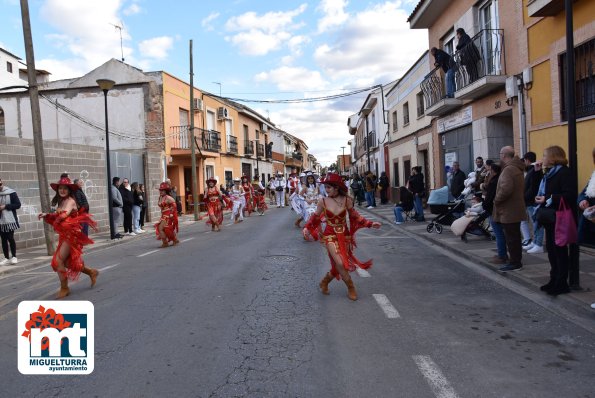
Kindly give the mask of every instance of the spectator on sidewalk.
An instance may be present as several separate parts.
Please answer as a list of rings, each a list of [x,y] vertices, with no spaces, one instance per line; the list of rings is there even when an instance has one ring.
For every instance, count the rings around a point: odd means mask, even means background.
[[[588,244],[595,245],[595,171],[593,171],[589,181],[579,196],[578,203],[579,208],[582,213],[582,215],[579,221],[578,230],[579,244]],[[594,146],[592,153],[594,166],[595,164],[595,148]]]
[[[483,208],[489,215],[489,221],[496,240],[497,253],[490,261],[495,264],[503,265],[508,262],[508,257],[506,247],[506,242],[503,230],[501,224],[494,221],[493,215],[494,199],[496,195],[497,186],[501,171],[501,166],[497,163],[492,163],[488,165],[490,171],[483,185],[485,192],[483,204]]]
[[[526,168],[524,191],[524,197],[527,215],[527,219],[521,222],[521,229],[523,236],[523,250],[526,250],[528,254],[540,253],[544,252],[543,246],[544,232],[543,226],[539,225],[534,219],[534,215],[536,207],[535,200],[543,174],[541,171],[537,172],[535,170],[536,154],[533,152],[527,152],[523,158]],[[533,230],[533,236],[531,239],[529,224],[529,220],[532,220]]]
[[[22,206],[15,190],[5,186],[1,178],[0,179],[0,235],[2,248],[5,259],[0,261],[0,265],[10,264],[14,265],[18,263],[18,260],[16,256],[16,243],[14,237],[14,231],[20,227],[16,210]]]
[[[413,194],[413,204],[416,212],[415,216],[415,220],[421,222],[425,221],[423,209],[422,199],[425,195],[425,190],[424,177],[422,173],[422,166],[416,166],[412,168],[412,174],[408,181],[408,188]]]
[[[452,196],[456,199],[460,199],[459,198],[465,187],[465,182],[466,176],[464,172],[460,169],[459,162],[455,161],[453,164],[451,171],[451,185],[450,187]]]
[[[143,206],[144,202],[144,194],[140,191],[138,182],[133,182],[131,186],[132,193],[133,197],[132,214],[133,218],[133,232],[136,234],[146,232],[140,228],[140,218],[141,210]]]
[[[112,189],[112,208],[113,220],[114,238],[122,238],[122,235],[118,231],[119,226],[121,225],[123,212],[123,203],[121,194],[119,189],[120,183],[120,177],[113,177],[111,191]]]
[[[388,202],[388,197],[387,192],[390,184],[389,183],[388,176],[387,178],[386,172],[383,171],[378,181],[378,187],[380,191],[380,194],[381,204],[387,204]],[[348,184],[347,187],[349,188]]]
[[[402,213],[411,211],[414,207],[414,197],[411,191],[404,186],[400,186],[399,189],[399,203],[395,205],[393,209],[395,217],[395,224],[400,225],[405,221],[403,217]]]
[[[79,210],[83,209],[88,214],[90,209],[86,195],[83,190],[84,188],[84,181],[81,179],[74,179],[73,183],[77,185],[79,188],[78,190],[74,191],[74,195],[75,201]],[[81,224],[83,235],[88,236],[89,227],[88,223],[83,223]]]
[[[500,159],[503,165],[501,174],[498,181],[494,203],[493,219],[502,226],[509,255],[509,262],[498,269],[502,272],[521,270],[522,266],[522,240],[520,230],[520,222],[526,218],[526,212],[524,198],[524,178],[523,174],[525,166],[518,156],[515,156],[514,148],[510,146],[505,146],[500,151]]]
[[[558,146],[552,146],[544,149],[542,162],[535,165],[535,172],[539,171],[543,168],[547,171],[541,181],[535,201],[538,207],[537,213],[548,208],[550,212],[555,212],[559,207],[561,200],[576,213],[577,196],[572,185],[573,176],[571,170],[567,167],[568,161],[564,150]],[[550,264],[550,280],[539,289],[553,296],[570,292],[568,281],[570,257],[569,252],[569,245],[559,246],[556,242],[556,221],[544,224],[547,251]],[[538,218],[541,224],[542,219]]]
[[[139,226],[141,231],[145,232],[143,226],[144,228],[144,223],[146,214],[147,204],[147,200],[145,190],[145,185],[143,184],[139,184],[139,191],[142,193],[143,197],[142,207],[141,208],[139,220]]]
[[[122,199],[123,205],[122,209],[123,215],[123,219],[124,231],[126,235],[130,236],[134,236],[137,234],[132,231],[132,216],[133,196],[129,182],[128,178],[124,178],[122,183],[119,188]]]
[[[352,192],[354,201],[359,206],[361,206],[361,202],[365,201],[364,192],[364,186],[361,178],[358,173],[354,173],[351,180],[350,184],[350,188]]]
[[[376,176],[370,171],[365,172],[365,193],[366,201],[368,205],[367,209],[371,209],[376,207],[375,195],[376,185]]]

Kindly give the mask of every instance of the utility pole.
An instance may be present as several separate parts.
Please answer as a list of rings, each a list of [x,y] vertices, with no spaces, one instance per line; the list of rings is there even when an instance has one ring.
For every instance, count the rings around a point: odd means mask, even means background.
[[[40,195],[41,208],[43,213],[48,213],[50,209],[49,193],[43,144],[42,130],[38,88],[37,84],[33,45],[29,11],[28,0],[20,0],[27,68],[30,102],[32,117],[32,123],[34,148],[36,159],[36,165]],[[53,251],[53,246],[49,224],[43,222],[46,247],[49,256]]]
[[[192,183],[193,201],[193,206],[194,220],[199,221],[198,193],[196,169],[195,141],[194,122],[194,115],[193,72],[193,52],[192,39],[189,43],[190,67],[190,107],[191,111],[190,120],[190,130],[191,138],[190,142],[191,150]]]

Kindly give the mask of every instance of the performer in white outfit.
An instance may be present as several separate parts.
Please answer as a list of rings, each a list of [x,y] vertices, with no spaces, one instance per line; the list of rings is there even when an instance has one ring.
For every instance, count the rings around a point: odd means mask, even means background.
[[[318,202],[320,195],[319,188],[314,176],[311,172],[306,174],[305,182],[299,195],[303,198],[303,206],[302,217],[305,223],[309,218],[316,210]]]
[[[271,181],[270,186],[271,184],[271,188],[275,193],[276,203],[278,208],[285,207],[285,192],[286,182],[282,174],[278,172],[275,179]]]
[[[238,177],[233,180],[234,185],[230,188],[229,194],[233,202],[233,206],[232,210],[231,219],[235,223],[243,221],[243,210],[246,204],[245,199],[245,193],[243,189],[240,184],[241,181]]]
[[[298,216],[297,220],[295,221],[294,225],[301,228],[300,222],[304,219],[302,218],[303,212],[303,199],[300,195],[303,180],[305,177],[305,173],[300,173],[299,180],[295,175],[291,177],[288,183],[288,186],[290,194],[289,200],[293,210],[295,211]]]

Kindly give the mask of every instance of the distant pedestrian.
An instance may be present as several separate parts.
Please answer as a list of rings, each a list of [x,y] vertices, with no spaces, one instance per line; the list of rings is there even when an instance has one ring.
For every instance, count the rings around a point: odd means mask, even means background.
[[[77,185],[80,188],[74,192],[74,197],[77,204],[79,210],[83,210],[88,213],[90,209],[86,195],[84,191],[84,181],[81,179],[73,179],[73,183]],[[83,234],[88,237],[89,226],[86,222],[81,224]]]
[[[460,169],[459,162],[455,161],[452,166],[451,173],[451,183],[450,187],[451,193],[454,199],[459,199],[462,193],[465,188],[465,184],[466,174]]]
[[[425,195],[425,189],[424,178],[421,166],[416,166],[412,168],[412,174],[409,179],[408,184],[408,188],[411,193],[413,193],[413,202],[416,214],[415,215],[415,220],[419,222],[424,222],[425,220],[423,209],[422,199]]]
[[[271,188],[275,193],[277,208],[281,208],[285,207],[285,190],[286,182],[282,174],[278,172],[275,179],[271,183]],[[237,182],[234,178],[234,184]]]
[[[500,151],[500,159],[503,165],[496,189],[496,195],[494,199],[494,204],[493,219],[502,226],[509,255],[509,262],[498,269],[502,272],[513,271],[522,269],[522,241],[520,229],[520,222],[526,218],[526,213],[524,199],[524,164],[517,155],[515,156],[514,148],[510,146],[505,146]]]
[[[112,196],[112,208],[113,220],[114,238],[120,238],[123,236],[117,231],[122,221],[123,211],[123,205],[122,196],[119,189],[120,183],[120,177],[113,177],[111,190]]]
[[[138,182],[133,182],[131,186],[132,193],[133,197],[132,214],[133,218],[133,232],[137,234],[143,233],[145,231],[141,229],[140,224],[140,217],[142,208],[144,204],[144,193],[140,190]]]
[[[144,224],[146,213],[147,206],[148,204],[145,189],[145,185],[143,184],[139,184],[139,189],[142,194],[143,198],[141,210],[139,220],[139,226],[141,231],[145,232],[144,229]]]
[[[123,218],[124,231],[126,235],[133,236],[137,235],[132,228],[132,207],[134,202],[133,197],[132,191],[128,179],[124,178],[122,183],[119,188],[120,193],[122,198],[123,207],[122,208],[123,214],[124,220]]]
[[[375,194],[377,181],[376,180],[376,176],[370,171],[365,172],[364,186],[365,184],[365,193],[366,201],[368,205],[367,208],[370,209],[375,208],[376,206]]]
[[[15,190],[4,185],[2,179],[0,179],[0,233],[2,248],[5,259],[0,261],[0,265],[5,265],[9,263],[13,265],[17,264],[18,260],[16,256],[16,243],[14,237],[14,231],[20,227],[16,211],[22,206]]]
[[[380,176],[378,180],[378,188],[380,192],[381,205],[382,204],[387,204],[388,202],[388,194],[387,194],[389,186],[390,185],[388,177],[384,171],[383,171]]]

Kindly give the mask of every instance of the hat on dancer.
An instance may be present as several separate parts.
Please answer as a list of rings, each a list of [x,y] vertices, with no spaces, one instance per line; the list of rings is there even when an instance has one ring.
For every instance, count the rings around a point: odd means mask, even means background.
[[[241,182],[240,178],[234,178],[233,181],[233,183],[239,183]]]
[[[63,177],[56,183],[51,183],[50,185],[53,190],[57,192],[59,186],[62,185],[67,186],[71,191],[75,191],[81,188],[76,184],[72,183],[72,181],[67,177]]]
[[[347,188],[340,175],[336,173],[331,173],[329,172],[324,179],[321,180],[322,184],[329,185],[336,187],[340,192],[341,194],[346,195],[347,195]]]
[[[212,183],[216,185],[217,184],[217,180],[213,177],[209,178],[206,181],[207,185],[210,182],[214,182]]]
[[[171,190],[171,189],[170,185],[166,182],[162,182],[159,186],[158,190],[161,191],[166,191],[168,194]]]
[[[242,175],[241,180],[242,181],[249,181],[248,175],[247,177],[244,173],[244,175]]]

